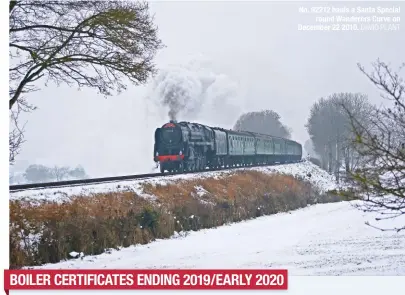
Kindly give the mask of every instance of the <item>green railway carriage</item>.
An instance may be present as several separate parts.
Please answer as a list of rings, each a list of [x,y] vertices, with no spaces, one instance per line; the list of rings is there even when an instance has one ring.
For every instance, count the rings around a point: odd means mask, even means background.
[[[301,145],[294,141],[283,138],[263,134],[259,134],[251,132],[235,131],[226,130],[228,138],[228,154],[225,163],[230,163],[231,166],[240,165],[263,164],[276,163],[286,163],[300,160],[302,156],[302,152]]]
[[[228,129],[227,133],[228,149],[228,153],[226,163],[231,163],[231,165],[250,165],[254,163],[255,153],[256,153],[255,142],[255,137],[251,133],[247,132],[229,131]]]
[[[255,134],[256,140],[256,162],[260,164],[261,163],[284,162],[283,155],[286,153],[284,152],[285,146],[285,139],[267,135],[261,134]]]
[[[285,155],[287,161],[296,161],[301,159],[302,155],[302,146],[298,143],[294,141],[285,139],[286,144]]]
[[[259,155],[263,156],[266,155],[274,155],[275,153],[275,143],[274,138],[271,137],[267,135],[258,134],[255,136],[256,140],[256,154]]]
[[[229,155],[232,156],[251,156],[255,155],[255,138],[250,133],[246,132],[228,132],[228,137]]]
[[[181,172],[186,171],[200,171],[224,167],[263,165],[267,164],[296,162],[301,160],[302,156],[302,146],[297,142],[287,139],[253,132],[229,130],[217,127],[212,127],[203,125],[196,123],[171,121],[155,131],[154,160],[160,164],[162,174],[164,170]]]

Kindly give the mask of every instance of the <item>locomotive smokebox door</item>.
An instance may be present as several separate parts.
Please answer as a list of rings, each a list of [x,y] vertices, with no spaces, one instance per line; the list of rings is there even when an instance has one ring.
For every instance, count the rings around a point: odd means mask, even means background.
[[[161,168],[161,172],[165,171],[165,170],[173,172],[181,170],[182,164],[180,163],[184,160],[184,156],[183,152],[184,148],[183,143],[183,136],[181,126],[173,121],[168,122],[161,127],[159,132],[155,135],[156,146],[156,150],[155,155],[159,163]]]

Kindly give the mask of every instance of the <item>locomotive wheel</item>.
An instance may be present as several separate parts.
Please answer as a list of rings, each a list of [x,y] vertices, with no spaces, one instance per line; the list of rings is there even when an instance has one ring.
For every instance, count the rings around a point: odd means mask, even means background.
[[[164,172],[164,168],[163,165],[160,165],[160,171],[163,175]]]

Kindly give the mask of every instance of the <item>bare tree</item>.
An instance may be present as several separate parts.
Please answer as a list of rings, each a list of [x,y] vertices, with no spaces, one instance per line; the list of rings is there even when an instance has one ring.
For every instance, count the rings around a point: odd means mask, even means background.
[[[362,210],[380,213],[382,217],[376,220],[398,217],[405,214],[405,84],[403,79],[399,74],[405,64],[401,66],[397,72],[392,70],[388,64],[378,60],[373,65],[372,73],[367,73],[362,66],[358,65],[360,69],[367,77],[381,92],[381,96],[393,103],[393,107],[381,107],[373,112],[371,117],[371,124],[365,125],[356,118],[356,114],[349,108],[344,108],[350,118],[353,131],[355,135],[352,146],[365,160],[367,164],[360,167],[351,173],[353,189],[350,193],[346,192],[344,194],[352,199],[362,200],[360,207]],[[405,225],[394,229],[398,231],[405,229]]]
[[[275,136],[286,138],[291,138],[291,130],[280,122],[280,116],[277,112],[270,110],[265,110],[258,112],[249,112],[241,115],[235,124],[233,128],[235,130],[241,130],[260,133]]]
[[[351,130],[349,117],[344,113],[343,105],[355,111],[356,117],[365,125],[367,125],[368,116],[372,106],[368,103],[367,96],[360,93],[335,93],[325,98],[319,99],[311,108],[310,115],[306,124],[306,127],[314,145],[315,152],[320,155],[322,166],[324,169],[336,175],[338,181],[340,178],[340,170],[344,167],[346,171],[353,169],[356,156],[355,152],[350,147],[350,140],[353,136]]]
[[[57,166],[54,166],[54,167],[50,169],[50,173],[56,181],[60,181],[67,177],[70,171],[70,168],[66,166],[61,167]]]
[[[24,129],[19,126],[18,117],[18,113],[14,112],[11,112],[10,117],[10,125],[12,125],[13,126],[9,132],[9,164],[12,165],[14,164],[16,156],[20,153],[22,143],[24,142]]]
[[[79,88],[87,87],[97,89],[99,93],[109,97],[115,91],[120,92],[126,89],[127,81],[137,85],[145,83],[156,71],[153,59],[158,49],[163,47],[157,36],[157,29],[153,24],[153,19],[149,14],[149,8],[147,3],[128,1],[22,1],[9,1],[9,51],[10,59],[9,78],[10,82],[9,93],[9,111],[16,105],[27,106],[24,95],[33,91],[39,90],[38,81],[44,81],[46,86],[50,81],[59,84],[75,85]],[[14,147],[10,158],[14,158],[22,143],[21,136],[23,132],[18,128],[10,134],[10,140]]]
[[[336,144],[338,149],[337,156],[338,156],[336,169],[344,168],[346,174],[356,168],[357,166],[362,164],[362,157],[352,147],[352,142],[355,135],[352,129],[350,118],[345,111],[345,109],[350,109],[359,123],[360,121],[363,126],[370,126],[372,113],[375,107],[368,102],[367,96],[360,94],[347,94],[335,96],[332,97],[334,105],[338,110],[340,114],[340,119],[339,124],[341,124],[340,133],[337,137],[339,140]],[[340,162],[340,154],[344,161]]]
[[[9,114],[10,118],[9,141],[9,165],[14,165],[16,156],[20,153],[22,144],[25,142],[24,138],[25,124],[21,124],[20,119],[20,115],[24,112],[30,112],[36,109],[33,105],[28,104],[24,98],[20,97],[20,98],[14,109],[11,109]]]

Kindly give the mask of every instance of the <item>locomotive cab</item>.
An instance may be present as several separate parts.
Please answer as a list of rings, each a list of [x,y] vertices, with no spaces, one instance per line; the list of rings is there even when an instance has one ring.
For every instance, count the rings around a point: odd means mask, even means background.
[[[182,130],[180,126],[174,121],[170,121],[169,123],[164,124],[161,128],[157,128],[155,132],[154,160],[160,164],[160,169],[162,173],[166,170],[172,171],[177,170],[182,167],[181,163],[184,159],[184,150]]]

